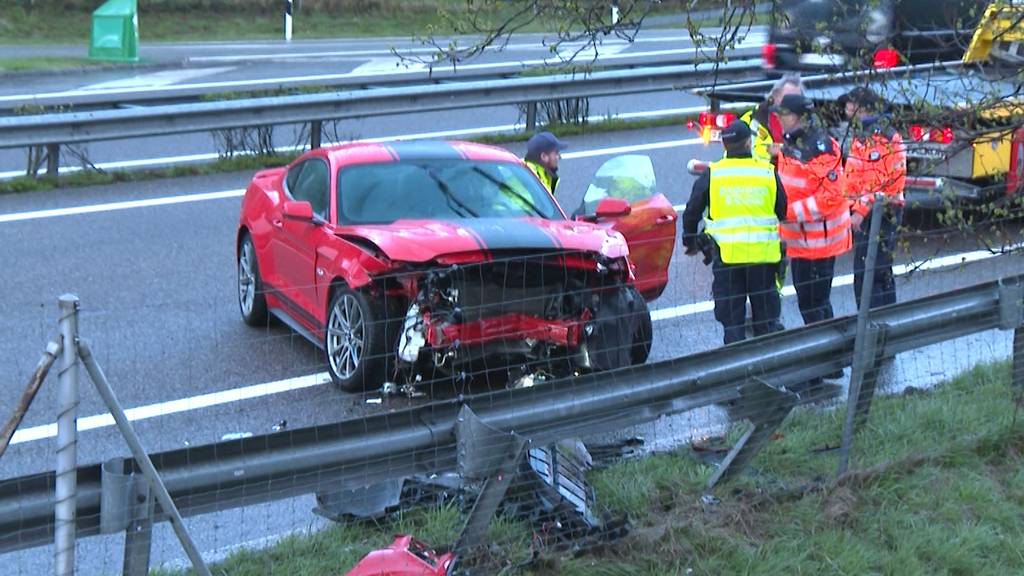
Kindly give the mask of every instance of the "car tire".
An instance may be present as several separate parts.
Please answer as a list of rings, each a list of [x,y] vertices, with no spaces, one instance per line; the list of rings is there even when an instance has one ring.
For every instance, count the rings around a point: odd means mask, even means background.
[[[388,365],[387,322],[384,306],[367,298],[366,294],[339,285],[333,292],[328,309],[323,345],[328,372],[335,386],[346,392],[360,392],[381,385]]]
[[[631,354],[632,365],[639,365],[644,364],[647,360],[651,351],[653,336],[653,328],[651,315],[646,300],[636,292],[635,297],[640,304],[640,308],[638,312],[638,324],[633,339]]]
[[[237,272],[239,307],[244,322],[251,326],[265,326],[268,319],[266,300],[254,245],[250,236],[245,233],[239,246],[237,261]]]

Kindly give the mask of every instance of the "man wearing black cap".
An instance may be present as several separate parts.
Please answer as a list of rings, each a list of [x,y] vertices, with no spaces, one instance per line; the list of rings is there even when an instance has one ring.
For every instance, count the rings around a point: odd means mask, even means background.
[[[845,196],[845,180],[840,147],[826,132],[812,124],[813,102],[800,95],[786,95],[776,110],[784,130],[784,143],[777,162],[778,174],[786,189],[788,204],[786,217],[780,225],[780,236],[785,244],[801,314],[806,325],[834,317],[830,297],[836,257],[850,250],[852,246],[850,205]]]
[[[713,163],[695,182],[683,216],[683,243],[689,256],[699,252],[698,226],[703,216],[704,232],[714,240],[713,282],[712,289],[715,305],[715,317],[723,325],[725,345],[745,339],[745,312],[748,298],[752,309],[754,335],[760,335],[780,330],[781,300],[776,285],[776,275],[781,256],[778,228],[780,220],[785,217],[787,206],[786,193],[771,164],[751,157],[751,130],[743,120],[735,120],[723,130],[721,136],[726,152],[724,159]]]
[[[883,210],[879,238],[874,281],[871,292],[870,308],[896,303],[895,281],[892,269],[897,231],[902,222],[906,173],[906,151],[901,137],[883,115],[884,101],[868,88],[858,87],[844,96],[846,111],[850,124],[852,136],[845,166],[847,178],[847,196],[853,203],[854,271],[854,291],[856,302],[860,305],[868,243],[868,216],[878,197],[884,200],[879,209]]]
[[[566,144],[560,141],[551,132],[539,132],[529,139],[527,145],[527,152],[523,162],[534,172],[550,193],[554,194],[558,183],[558,170],[561,151],[567,148]]]

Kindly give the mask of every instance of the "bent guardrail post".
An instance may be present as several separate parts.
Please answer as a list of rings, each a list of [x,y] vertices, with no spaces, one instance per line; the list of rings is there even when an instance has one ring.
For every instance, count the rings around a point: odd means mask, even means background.
[[[888,329],[888,325],[869,322],[863,342],[863,357],[866,364],[864,369],[859,392],[856,402],[856,408],[854,426],[854,430],[859,429],[866,421],[870,411],[879,376],[885,357],[885,342]]]
[[[55,571],[58,576],[73,575],[75,571],[75,551],[77,499],[77,413],[80,397],[79,393],[78,356],[78,319],[79,299],[74,295],[66,294],[59,297],[60,325],[62,344],[59,378],[59,411],[57,431],[57,457],[54,517],[54,548]]]
[[[481,545],[487,533],[490,522],[515,477],[526,446],[526,439],[514,433],[507,433],[491,428],[476,415],[468,405],[460,409],[456,422],[455,434],[457,438],[458,462],[458,472],[462,477],[476,480],[483,479],[484,483],[455,545],[454,549],[461,558]]]
[[[752,425],[729,451],[707,483],[708,488],[712,488],[720,482],[730,480],[745,470],[749,463],[771,437],[796,405],[799,399],[796,394],[773,386],[756,377],[739,387],[739,415],[747,419]]]
[[[866,341],[872,297],[878,248],[879,243],[878,238],[881,222],[883,197],[877,193],[872,206],[868,237],[868,245],[863,274],[863,280],[859,297],[859,308],[857,316],[856,331],[847,405],[847,409],[840,451],[837,475],[845,473],[848,467],[850,450],[855,432],[855,427],[858,420],[857,415],[860,410],[868,411],[871,398],[863,398],[862,391],[865,375],[875,362],[873,345],[869,351]],[[863,399],[865,407],[860,406]]]
[[[87,342],[83,340],[78,343],[78,352],[94,384],[107,406],[117,425],[130,448],[136,463],[148,480],[164,513],[168,515],[173,528],[196,572],[202,576],[212,576],[201,555],[184,526],[181,516],[151,460],[134,431],[105,375],[93,356]]]
[[[62,352],[62,345],[57,341],[52,341],[47,344],[46,349],[36,368],[11,417],[0,433],[0,457],[1,459],[12,439],[14,434],[32,403],[50,369]]]

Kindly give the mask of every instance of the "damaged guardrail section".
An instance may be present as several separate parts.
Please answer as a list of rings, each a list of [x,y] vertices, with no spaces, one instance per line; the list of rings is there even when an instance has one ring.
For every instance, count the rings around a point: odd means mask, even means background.
[[[362,488],[417,475],[456,472],[472,477],[499,478],[524,449],[654,420],[662,416],[713,404],[728,404],[736,415],[750,419],[751,429],[733,446],[710,483],[722,482],[739,473],[795,405],[798,398],[786,388],[852,364],[857,317],[847,317],[673,360],[547,382],[527,388],[484,394],[348,421],[155,454],[151,458],[181,516],[190,516],[313,493],[329,493]],[[973,333],[995,329],[1012,329],[1021,336],[1023,275],[874,310],[870,321],[884,331],[875,352],[881,358]],[[77,530],[81,537],[125,529],[124,517],[146,517],[123,509],[153,506],[151,499],[134,497],[139,489],[123,477],[140,473],[139,463],[131,460],[104,468],[99,465],[78,467]],[[52,543],[54,539],[54,472],[0,481],[0,553]],[[489,500],[479,499],[477,505],[485,515],[507,487],[497,480]],[[152,520],[167,521],[167,514],[158,508]],[[1019,336],[1013,350],[1024,350]],[[507,442],[494,443],[496,437],[507,437]]]

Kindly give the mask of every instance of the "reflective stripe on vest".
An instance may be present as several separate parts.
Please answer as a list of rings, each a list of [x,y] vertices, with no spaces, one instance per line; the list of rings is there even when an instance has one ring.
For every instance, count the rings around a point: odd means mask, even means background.
[[[775,208],[777,190],[774,172],[770,164],[751,158],[726,158],[710,165],[709,169],[710,181],[709,209],[705,221],[705,231],[715,239],[719,249],[719,256],[722,262],[728,264],[772,263],[780,261],[781,255],[778,224]]]
[[[848,195],[854,200],[858,200],[867,206],[873,202],[875,193],[884,193],[889,201],[904,204],[904,190],[907,166],[906,159],[906,150],[901,137],[898,133],[893,133],[891,140],[880,133],[854,136],[846,165]]]
[[[779,176],[784,185],[791,217],[779,225],[780,238],[786,243],[787,256],[804,259],[822,259],[840,255],[852,248],[851,220],[848,202],[844,199],[843,183],[845,179],[838,166],[838,156],[820,156],[807,163],[782,154],[779,159]],[[834,149],[839,147],[833,142]],[[831,174],[834,169],[838,174]]]

